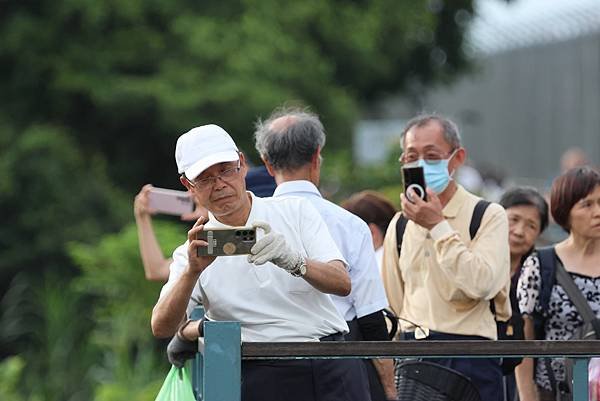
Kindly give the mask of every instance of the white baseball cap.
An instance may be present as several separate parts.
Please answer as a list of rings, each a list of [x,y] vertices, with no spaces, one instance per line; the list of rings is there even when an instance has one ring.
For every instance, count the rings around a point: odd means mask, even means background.
[[[175,152],[175,157],[179,173],[184,174],[189,180],[193,180],[205,170],[213,165],[224,162],[229,162],[239,160],[239,151],[233,140],[227,132],[222,128],[213,124],[196,127],[181,135],[177,140]]]

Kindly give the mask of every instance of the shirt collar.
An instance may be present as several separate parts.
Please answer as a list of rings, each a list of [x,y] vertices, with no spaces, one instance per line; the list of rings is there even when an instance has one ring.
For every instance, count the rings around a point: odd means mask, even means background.
[[[322,196],[318,189],[312,182],[305,180],[296,180],[284,182],[278,185],[274,192],[273,197],[288,195],[301,192],[307,193],[321,197]]]
[[[460,209],[464,203],[467,198],[467,192],[462,186],[457,184],[457,190],[453,195],[450,200],[443,209],[443,213],[444,217],[448,218],[452,218],[456,217]]]

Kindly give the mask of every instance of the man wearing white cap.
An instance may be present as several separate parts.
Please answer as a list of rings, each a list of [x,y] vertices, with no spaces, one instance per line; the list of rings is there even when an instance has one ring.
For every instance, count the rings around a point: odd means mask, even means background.
[[[178,138],[175,155],[182,184],[191,191],[209,212],[208,222],[201,217],[188,233],[188,241],[174,251],[169,278],[152,313],[152,331],[157,338],[176,335],[169,346],[169,358],[175,364],[181,364],[196,347],[195,343],[202,326],[197,322],[185,321],[186,309],[200,301],[204,306],[208,320],[241,322],[243,341],[273,342],[342,340],[349,329],[327,294],[346,295],[352,290],[345,262],[318,213],[310,203],[300,198],[259,198],[246,191],[244,179],[247,171],[246,161],[229,135],[217,125],[207,125],[192,129]],[[364,367],[356,360],[281,360],[268,362],[244,361],[242,365],[242,400],[369,400]],[[257,226],[257,241],[249,255],[217,257],[197,256],[197,249],[209,245],[195,237],[205,228],[226,228],[237,226]]]

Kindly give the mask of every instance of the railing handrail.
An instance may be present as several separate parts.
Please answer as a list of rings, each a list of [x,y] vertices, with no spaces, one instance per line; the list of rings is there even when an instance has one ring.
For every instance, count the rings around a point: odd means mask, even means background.
[[[585,340],[561,341],[421,341],[373,342],[314,342],[292,343],[254,343],[241,341],[241,324],[237,322],[204,322],[204,339],[199,342],[199,353],[195,359],[194,380],[194,390],[198,400],[211,401],[241,401],[241,368],[243,359],[288,359],[311,358],[379,358],[402,357],[492,357],[497,356],[512,357],[521,356],[544,357],[544,356],[573,358],[573,400],[578,401],[588,401],[588,362],[591,357],[600,356],[600,342]]]
[[[594,340],[550,341],[546,340],[502,341],[477,340],[459,341],[413,341],[327,342],[286,342],[268,343],[246,342],[242,343],[242,358],[246,360],[253,359],[284,359],[307,358],[370,358],[446,356],[451,357],[489,357],[490,355],[506,357],[589,357],[600,356],[600,342]]]

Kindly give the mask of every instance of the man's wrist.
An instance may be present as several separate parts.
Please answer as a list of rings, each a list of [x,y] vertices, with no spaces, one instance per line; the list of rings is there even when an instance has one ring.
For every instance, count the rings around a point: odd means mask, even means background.
[[[134,216],[137,222],[140,223],[151,223],[152,219],[152,217],[149,213],[140,211],[139,212],[135,212],[134,210]]]
[[[296,263],[287,271],[293,276],[296,277],[303,277],[306,273],[307,269],[307,265],[306,260],[303,256],[300,255],[297,259]]]
[[[197,341],[198,338],[203,337],[203,326],[204,318],[200,320],[193,320],[189,319],[182,325],[178,331],[178,334],[180,338],[186,341],[192,342]]]
[[[193,320],[188,319],[187,321],[182,324],[179,328],[177,332],[177,336],[181,339],[185,341],[191,342],[194,341],[187,336],[185,332],[188,327],[192,321]]]
[[[188,275],[190,279],[194,279],[197,280],[200,276],[212,262],[208,263],[209,264],[204,265],[205,261],[203,261],[201,257],[199,260],[195,260],[193,264],[189,261],[184,273],[184,274]]]
[[[429,230],[431,236],[434,241],[436,241],[445,237],[449,235],[454,231],[446,219],[442,220],[442,221],[438,223]]]

